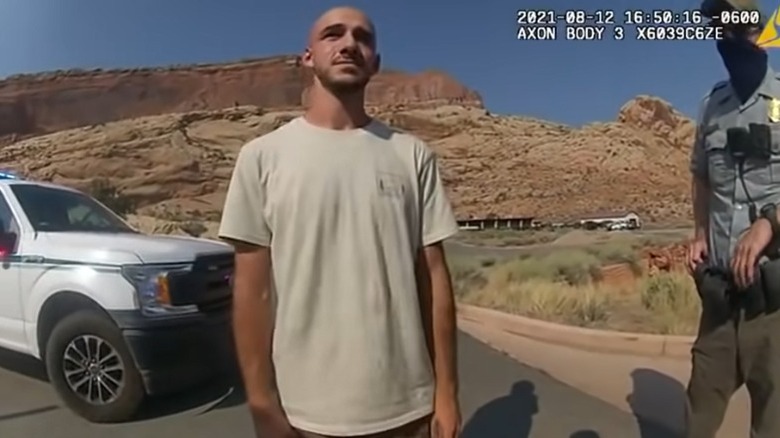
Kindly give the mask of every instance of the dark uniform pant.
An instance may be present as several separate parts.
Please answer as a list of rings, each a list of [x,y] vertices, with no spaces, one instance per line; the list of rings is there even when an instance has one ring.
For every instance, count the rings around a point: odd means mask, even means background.
[[[744,383],[749,391],[751,404],[751,438],[780,438],[780,394],[774,388],[780,388],[780,311],[746,318],[744,309],[735,309],[730,318],[718,317],[704,309],[702,313],[698,335],[692,349],[692,373],[687,392],[686,414],[687,438],[714,438],[722,423],[729,401],[733,395]]]

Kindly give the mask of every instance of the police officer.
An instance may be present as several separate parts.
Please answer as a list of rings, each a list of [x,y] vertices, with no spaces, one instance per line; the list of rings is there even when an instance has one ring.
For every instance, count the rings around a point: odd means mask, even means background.
[[[688,247],[688,266],[695,279],[702,303],[699,333],[692,349],[692,373],[687,392],[686,416],[687,438],[714,438],[721,424],[730,399],[735,391],[745,384],[751,397],[751,438],[780,438],[780,391],[780,352],[780,305],[772,285],[778,286],[780,269],[774,261],[778,252],[775,236],[780,236],[775,203],[780,203],[780,78],[768,65],[767,53],[755,43],[762,30],[762,23],[733,25],[715,19],[712,24],[723,26],[724,38],[716,43],[729,79],[716,84],[703,100],[698,117],[695,143],[691,154],[692,194],[696,232]],[[701,8],[704,15],[717,18],[721,10],[759,10],[754,1],[724,0],[706,0]]]

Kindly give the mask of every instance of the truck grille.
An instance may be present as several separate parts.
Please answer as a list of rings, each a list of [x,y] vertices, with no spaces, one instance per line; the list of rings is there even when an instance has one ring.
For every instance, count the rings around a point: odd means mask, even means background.
[[[232,253],[222,253],[218,254],[200,255],[196,257],[192,271],[169,279],[171,299],[173,305],[197,305],[201,311],[208,312],[223,309],[231,304],[232,298],[232,280],[234,269],[234,257]]]

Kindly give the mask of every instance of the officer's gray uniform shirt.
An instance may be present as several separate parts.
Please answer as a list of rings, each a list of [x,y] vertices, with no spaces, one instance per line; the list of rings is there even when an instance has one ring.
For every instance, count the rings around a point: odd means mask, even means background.
[[[747,102],[742,105],[728,81],[718,83],[704,99],[698,116],[696,138],[691,157],[691,170],[695,177],[704,179],[709,184],[709,265],[728,268],[736,246],[743,233],[751,226],[748,195],[756,205],[756,211],[767,202],[780,202],[780,122],[772,113],[773,99],[780,99],[780,78],[770,69],[759,88]],[[772,157],[769,163],[747,158],[744,164],[746,193],[739,178],[738,160],[731,157],[727,148],[727,129],[734,127],[748,128],[751,123],[770,124]]]

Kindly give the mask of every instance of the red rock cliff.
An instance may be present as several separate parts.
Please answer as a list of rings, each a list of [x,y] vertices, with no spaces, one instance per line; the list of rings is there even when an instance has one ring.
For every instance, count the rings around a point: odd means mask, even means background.
[[[267,108],[301,107],[311,77],[295,56],[282,56],[224,64],[201,65],[125,70],[61,71],[29,75],[17,75],[0,81],[0,137],[42,134],[75,127],[143,116],[197,110],[209,110],[249,104]],[[480,96],[444,73],[434,71],[412,74],[386,70],[375,77],[367,91],[367,104],[377,106],[457,103],[462,105],[483,107]]]

